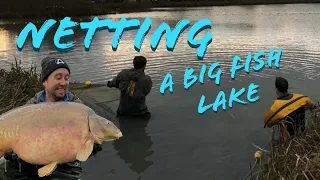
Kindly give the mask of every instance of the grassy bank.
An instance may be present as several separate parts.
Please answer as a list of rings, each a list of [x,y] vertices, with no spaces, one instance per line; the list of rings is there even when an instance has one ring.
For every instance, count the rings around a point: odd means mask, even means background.
[[[258,166],[255,170],[251,172],[248,179],[271,180],[285,180],[289,179],[296,180],[316,180],[320,179],[320,117],[315,112],[320,112],[319,108],[314,111],[314,115],[310,117],[306,132],[304,134],[300,134],[290,140],[275,148],[270,147],[270,155],[262,160],[262,164]]]
[[[1,69],[0,70],[0,114],[1,114],[13,108],[21,105],[25,103],[29,99],[34,96],[36,92],[40,91],[42,89],[42,85],[39,80],[39,76],[36,73],[36,68],[32,67],[28,69],[22,69],[20,61],[16,60],[12,65],[11,69],[8,71]]]
[[[65,1],[59,0],[53,1],[33,0],[31,4],[30,1],[16,0],[11,0],[10,3],[3,1],[0,2],[0,19],[23,18],[59,18],[67,16],[74,17],[78,16],[101,15],[111,14],[115,13],[134,12],[148,11],[152,8],[158,7],[188,7],[211,6],[245,5],[275,4],[311,3],[320,3],[320,0],[164,0],[152,1],[146,0],[134,2],[122,1],[108,1],[97,3],[90,2],[89,0],[73,0]]]

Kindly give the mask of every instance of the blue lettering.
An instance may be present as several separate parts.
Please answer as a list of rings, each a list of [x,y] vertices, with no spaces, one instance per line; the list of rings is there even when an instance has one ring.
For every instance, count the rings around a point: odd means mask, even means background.
[[[194,75],[191,75],[194,73],[194,69],[192,68],[188,69],[186,69],[184,75],[184,88],[187,89],[193,85],[194,85],[198,78]],[[188,83],[188,79],[189,80],[192,79],[191,82]]]
[[[224,91],[220,91],[217,96],[214,102],[211,104],[204,106],[206,97],[203,95],[201,96],[198,107],[198,113],[201,114],[202,114],[209,109],[212,108],[213,111],[217,112],[220,106],[224,111],[226,111],[227,101]],[[238,91],[235,90],[235,88],[232,88],[230,93],[228,105],[231,109],[233,106],[233,102],[236,102],[243,105],[245,105],[248,103],[245,101],[243,101],[239,99],[241,95],[245,93],[245,88],[242,88]],[[255,83],[251,83],[248,87],[248,89],[247,98],[250,103],[253,103],[259,100],[259,96],[256,96],[254,99],[252,96],[257,93],[258,93],[258,90],[259,86],[254,84]]]
[[[236,92],[234,87],[233,89],[232,87],[231,93],[229,99],[229,106],[231,109],[233,105],[233,101],[234,101],[241,104],[247,104],[246,102],[239,99],[237,98],[240,96],[245,92],[245,88],[241,88],[240,90]]]
[[[137,52],[140,52],[141,46],[144,38],[151,28],[151,25],[152,21],[150,17],[146,17],[145,21],[143,23],[137,33],[134,43],[134,47]]]
[[[233,59],[232,68],[230,70],[231,74],[231,78],[233,79],[235,78],[235,74],[237,70],[238,71],[244,68],[244,65],[243,64],[239,66],[238,67],[238,62],[242,62],[241,58],[239,56],[235,56]]]
[[[255,83],[251,83],[249,86],[248,92],[247,94],[247,98],[250,103],[254,103],[259,100],[259,96],[256,97],[252,99],[252,96],[257,93],[258,93],[258,90],[256,90],[260,87],[259,86],[254,84]]]
[[[77,22],[73,22],[70,17],[65,17],[61,22],[59,27],[56,32],[54,38],[54,44],[57,50],[62,51],[67,50],[73,47],[75,42],[74,41],[62,44],[61,45],[60,41],[62,37],[67,38],[73,35],[74,33],[72,29],[73,28],[77,26],[78,24]]]
[[[206,66],[207,65],[203,64],[201,69],[200,74],[199,80],[201,84],[204,84],[204,77],[206,70]]]
[[[216,62],[212,64],[208,71],[208,74],[209,78],[213,80],[214,79],[215,79],[215,83],[216,85],[220,85],[220,81],[222,73],[222,69],[221,71],[220,66],[218,62]],[[217,73],[213,75],[213,71],[214,72],[216,68],[220,68],[219,69]]]
[[[167,73],[163,81],[162,82],[162,83],[160,87],[160,92],[163,96],[165,92],[165,91],[169,86],[170,88],[170,92],[173,93],[173,84],[174,86],[172,75],[169,73]]]
[[[207,47],[212,41],[212,34],[211,32],[207,32],[205,36],[201,39],[197,40],[194,39],[196,35],[202,31],[203,30],[208,28],[211,29],[211,21],[208,19],[201,19],[196,23],[194,24],[188,33],[188,43],[191,48],[197,48],[199,47],[197,54],[198,59],[201,60],[202,60],[207,49]]]
[[[214,103],[213,108],[213,109],[216,113],[220,105],[221,106],[222,104],[222,109],[225,110],[226,110],[226,100],[225,93],[222,91],[220,91]]]
[[[271,48],[270,51],[268,60],[268,64],[269,68],[272,68],[272,61],[275,61],[275,64],[276,68],[279,68],[280,59],[282,54],[282,48],[278,48],[278,52],[275,56],[274,48]]]
[[[35,51],[39,51],[41,47],[45,34],[51,29],[52,29],[57,21],[53,20],[54,19],[50,19],[44,22],[38,33],[36,26],[32,23],[29,22],[26,26],[20,33],[18,37],[16,42],[18,51],[22,51],[23,48],[28,35],[29,35],[31,31],[32,35],[32,42],[33,48]]]
[[[112,47],[113,51],[116,51],[118,46],[119,41],[121,38],[124,30],[132,30],[138,28],[140,24],[140,21],[136,19],[130,20],[128,20],[124,17],[123,16],[119,22],[117,22],[113,23],[110,28],[111,31],[115,30],[114,37],[113,35],[112,42]]]
[[[176,26],[172,32],[171,33],[170,27],[167,23],[163,22],[157,29],[153,35],[151,41],[151,48],[154,52],[156,50],[160,41],[160,40],[164,33],[166,33],[166,42],[167,50],[169,51],[173,51],[178,38],[183,31],[187,28],[188,28],[189,24],[190,21],[185,19],[184,19],[180,21],[179,22]]]
[[[248,54],[245,65],[245,70],[248,74],[250,70],[250,66],[252,57],[251,53],[248,53]]]
[[[198,113],[201,114],[202,114],[213,106],[213,104],[211,104],[204,106],[205,101],[205,97],[203,94],[200,99],[200,101],[198,107]]]
[[[259,72],[263,67],[264,69],[265,64],[263,60],[259,59],[261,58],[264,58],[264,53],[265,52],[261,51],[259,52],[254,55],[254,59],[256,63],[257,61],[258,65],[254,67],[253,66],[254,71]]]
[[[90,22],[82,22],[81,21],[80,26],[82,30],[87,29],[88,29],[86,35],[85,39],[84,40],[84,46],[86,51],[89,51],[90,49],[91,43],[94,35],[96,31],[99,27],[99,21],[100,21],[98,17],[96,17]]]

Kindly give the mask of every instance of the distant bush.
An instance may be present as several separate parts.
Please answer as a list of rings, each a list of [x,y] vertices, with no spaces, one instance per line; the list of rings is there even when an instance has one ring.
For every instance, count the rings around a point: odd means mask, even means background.
[[[8,71],[0,68],[0,114],[1,114],[15,107],[19,106],[23,104],[36,94],[35,93],[39,91],[43,88],[38,75],[36,73],[36,68],[31,66],[29,69],[23,69],[21,65],[21,61],[15,59],[15,63],[12,63],[11,69]]]

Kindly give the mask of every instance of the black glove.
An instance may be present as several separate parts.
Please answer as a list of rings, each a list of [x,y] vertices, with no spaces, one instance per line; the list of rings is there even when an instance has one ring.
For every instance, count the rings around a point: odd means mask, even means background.
[[[11,150],[9,151],[8,151],[4,153],[4,157],[6,160],[14,162],[16,164],[26,165],[31,166],[35,166],[33,165],[32,165],[24,161],[20,158],[18,157],[16,153],[15,153]],[[91,154],[89,157],[92,157],[90,156],[95,155],[102,150],[102,146],[99,144],[94,144],[92,153]]]
[[[35,166],[37,165],[33,165],[28,163],[24,161],[20,158],[19,158],[17,154],[11,150],[6,152],[5,151],[4,157],[5,159],[14,163],[16,167],[25,172],[29,172],[31,175],[33,172],[37,173],[37,169],[39,169]]]
[[[102,150],[102,146],[99,144],[94,144],[92,153],[91,154],[89,157],[90,157],[94,155],[95,155]]]
[[[13,158],[12,154],[13,156],[13,151],[9,150],[11,151],[8,151],[4,153],[4,157],[6,160],[13,161]]]
[[[6,152],[5,151],[4,157],[6,160],[11,161],[17,163],[24,163],[24,161],[18,157],[16,153],[15,153],[11,150]]]

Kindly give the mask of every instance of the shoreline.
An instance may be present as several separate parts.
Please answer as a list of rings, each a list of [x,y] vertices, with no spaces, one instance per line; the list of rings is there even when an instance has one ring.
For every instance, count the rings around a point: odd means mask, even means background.
[[[310,117],[305,120],[307,120],[306,127],[304,133],[298,133],[293,137],[282,143],[270,142],[269,146],[267,149],[268,152],[263,152],[261,157],[257,157],[255,153],[256,162],[251,169],[251,166],[247,175],[246,179],[255,179],[260,180],[269,179],[271,180],[280,179],[284,177],[287,179],[319,179],[320,175],[317,170],[320,162],[319,144],[320,138],[319,134],[320,128],[320,109],[319,107],[312,111]]]
[[[26,18],[60,18],[68,16],[70,17],[97,16],[115,14],[153,11],[153,9],[162,8],[178,8],[203,7],[226,6],[240,6],[263,5],[274,5],[297,4],[311,4],[320,3],[320,0],[290,0],[292,1],[284,0],[261,0],[257,1],[249,0],[229,0],[213,1],[206,0],[202,1],[188,1],[176,2],[172,1],[150,2],[136,2],[114,3],[91,3],[81,4],[75,5],[66,3],[62,5],[48,6],[44,5],[30,8],[29,11],[24,11],[25,7],[23,3],[21,3],[17,6],[11,5],[1,6],[0,2],[0,20],[8,20]],[[9,8],[4,8],[7,6]],[[13,0],[18,1],[20,0]]]
[[[184,3],[180,2],[172,2],[174,1],[166,2],[161,2],[154,5],[156,6],[152,8],[174,7],[201,7],[220,6],[237,6],[256,5],[272,5],[299,4],[311,4],[320,3],[320,0],[290,0],[292,1],[284,0],[262,0],[256,1],[250,0],[236,1],[232,0],[220,1],[212,1],[206,0],[208,1],[184,1]]]

